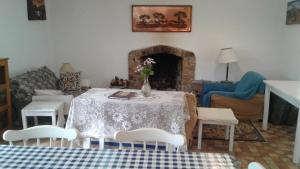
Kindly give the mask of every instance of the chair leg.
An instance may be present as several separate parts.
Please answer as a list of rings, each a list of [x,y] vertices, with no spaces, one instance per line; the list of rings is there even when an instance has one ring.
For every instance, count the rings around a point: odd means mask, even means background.
[[[199,122],[198,136],[198,149],[202,150],[201,149],[202,139],[202,134],[203,124],[201,120],[199,120],[198,124]]]
[[[104,149],[105,138],[104,140],[104,138],[100,138],[99,141],[99,148],[100,150]]]
[[[228,140],[229,139],[229,135],[230,127],[228,124],[226,127],[225,135],[225,139]]]
[[[23,129],[27,128],[27,115],[26,117],[25,113],[22,112],[22,117]]]
[[[52,114],[52,125],[55,126],[56,126],[56,115],[54,114]]]
[[[229,151],[232,152],[233,150],[234,139],[234,135],[235,125],[233,124],[231,124],[230,128],[230,132],[229,147]]]
[[[91,142],[90,138],[84,138],[83,141],[83,148],[86,149],[90,148],[90,140]]]
[[[174,152],[175,148],[173,145],[169,144],[168,143],[167,150],[169,152]]]
[[[32,117],[34,118],[34,125],[37,126],[38,124],[38,117],[36,116]]]

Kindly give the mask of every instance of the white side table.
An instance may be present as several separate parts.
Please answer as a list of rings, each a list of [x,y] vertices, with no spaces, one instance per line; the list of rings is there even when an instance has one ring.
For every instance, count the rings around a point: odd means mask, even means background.
[[[29,116],[33,116],[34,118],[34,124],[37,125],[38,123],[37,117],[40,116],[50,116],[52,119],[52,125],[56,125],[62,127],[64,126],[64,118],[63,114],[64,102],[55,102],[33,101],[22,109],[22,118],[23,128],[27,128],[27,117]],[[56,115],[58,115],[58,120],[56,124],[56,121]]]
[[[202,136],[202,132],[203,124],[226,125],[226,130],[225,139],[228,139],[229,134],[230,135],[229,140],[229,151],[231,152],[233,151],[234,135],[235,125],[238,124],[238,121],[234,115],[231,109],[217,108],[205,108],[199,107],[197,108],[198,114],[199,123],[198,140],[198,149],[201,149]],[[229,129],[230,127],[230,131],[229,133]]]

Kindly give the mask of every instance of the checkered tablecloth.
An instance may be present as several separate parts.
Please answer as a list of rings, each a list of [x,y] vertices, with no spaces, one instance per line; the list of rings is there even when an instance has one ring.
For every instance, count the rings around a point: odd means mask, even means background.
[[[178,169],[182,168],[189,169],[221,169],[219,168],[230,169],[239,168],[239,162],[231,156],[227,154],[209,153],[190,153],[186,152],[182,153],[168,153],[163,151],[123,150],[119,150],[107,149],[103,150],[93,149],[71,148],[60,148],[38,147],[28,147],[16,146],[0,145],[0,169],[23,169],[28,168],[33,169],[37,168],[42,169],[46,168],[49,169],[68,169],[111,168],[120,168],[124,169],[135,168],[154,168],[158,169],[161,168]]]

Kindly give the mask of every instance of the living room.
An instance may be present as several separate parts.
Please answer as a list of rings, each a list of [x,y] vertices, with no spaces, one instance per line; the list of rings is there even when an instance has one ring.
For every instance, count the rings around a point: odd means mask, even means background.
[[[0,0],[0,21],[1,25],[0,34],[0,58],[9,58],[9,76],[12,78],[45,65],[59,77],[61,66],[65,63],[70,63],[75,70],[81,73],[81,79],[86,80],[91,88],[109,88],[112,80],[115,76],[130,80],[129,59],[129,54],[134,51],[146,49],[157,46],[164,46],[182,51],[193,52],[195,59],[195,67],[193,76],[187,79],[191,81],[202,80],[223,82],[226,78],[226,65],[218,62],[221,48],[232,48],[238,57],[238,61],[229,64],[228,81],[235,82],[239,81],[246,72],[253,71],[257,72],[269,80],[294,81],[300,81],[300,70],[297,65],[300,63],[299,52],[300,33],[298,24],[286,25],[288,1],[278,0],[228,0],[224,1],[212,0],[188,0],[184,1],[176,0],[154,0],[150,1],[142,0],[112,0],[108,1],[100,0],[44,0],[46,20],[28,20],[28,14],[27,1],[13,0]],[[133,15],[132,11],[133,5],[173,5],[180,6],[187,5],[191,7],[190,31],[176,32],[134,31],[132,21]],[[274,132],[278,129],[288,128],[287,133],[291,132],[288,138],[288,154],[272,154],[275,156],[262,159],[256,157],[237,156],[244,168],[252,161],[258,161],[268,168],[298,168],[299,164],[293,164],[293,146],[295,126],[277,125],[272,129],[273,124],[265,134],[266,143],[256,143],[264,146],[279,138],[272,137],[269,132]],[[227,142],[223,143],[203,141],[204,151],[210,151],[209,146],[215,144],[224,144],[224,148],[218,151],[218,146],[214,146],[213,152],[219,152],[228,151]],[[236,140],[233,153],[246,151],[252,152],[247,148],[243,149]],[[254,123],[261,129],[262,121]],[[280,159],[284,156],[288,156],[286,161]],[[262,153],[261,156],[269,154]],[[197,143],[193,146],[197,148]],[[260,151],[256,149],[252,151]]]

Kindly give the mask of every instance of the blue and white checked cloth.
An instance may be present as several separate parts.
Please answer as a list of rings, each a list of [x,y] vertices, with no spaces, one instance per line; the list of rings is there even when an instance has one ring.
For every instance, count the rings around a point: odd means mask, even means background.
[[[227,154],[209,153],[191,153],[185,152],[177,153],[179,152],[170,153],[162,151],[124,150],[104,149],[106,150],[74,148],[60,148],[38,147],[26,147],[18,146],[0,145],[0,169],[37,169],[35,168],[43,169],[87,169],[94,168],[92,169],[105,168],[120,168],[124,169],[135,168],[153,168],[157,169],[161,168],[172,169],[222,169],[220,168],[231,169],[239,168],[240,163],[231,156]]]

